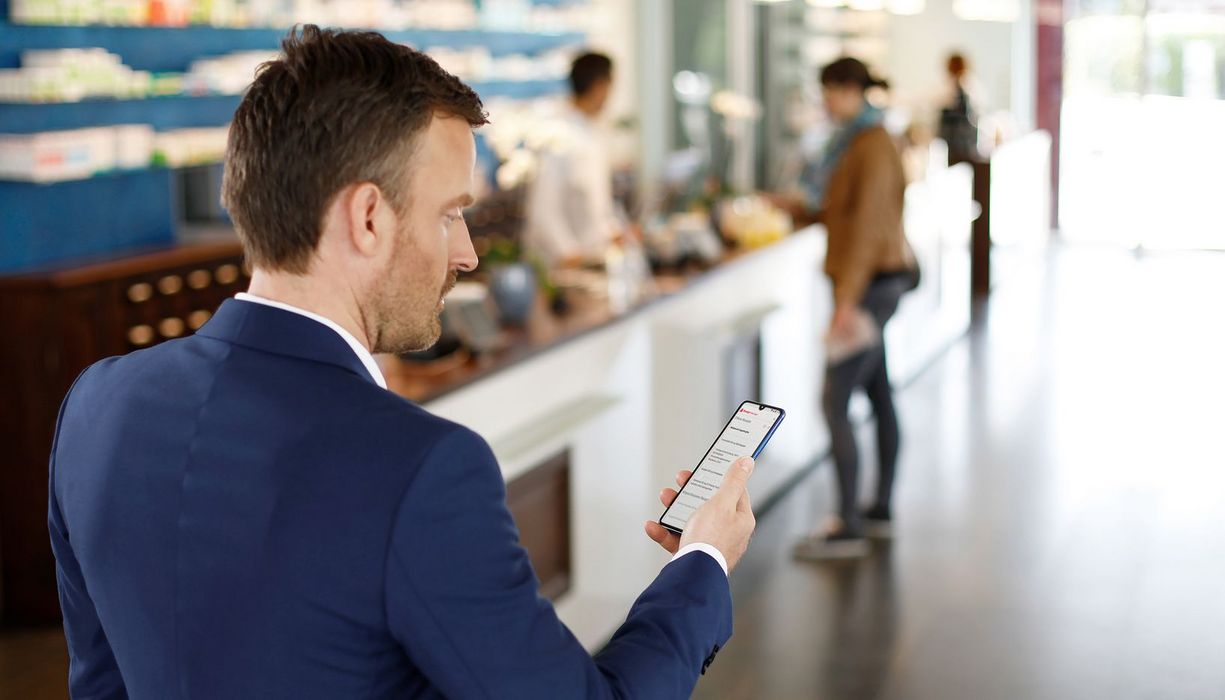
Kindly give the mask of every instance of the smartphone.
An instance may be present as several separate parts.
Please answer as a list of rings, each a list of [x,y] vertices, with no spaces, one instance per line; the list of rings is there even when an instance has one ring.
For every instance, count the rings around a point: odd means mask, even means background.
[[[680,535],[693,512],[708,500],[721,485],[727,470],[734,461],[742,456],[757,458],[785,416],[783,409],[756,402],[744,401],[738,408],[680,490],[675,500],[664,512],[659,521],[663,527],[674,533]]]

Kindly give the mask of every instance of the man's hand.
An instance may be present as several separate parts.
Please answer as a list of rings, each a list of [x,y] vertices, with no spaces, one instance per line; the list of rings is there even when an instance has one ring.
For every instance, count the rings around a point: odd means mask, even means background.
[[[629,224],[618,231],[613,238],[613,242],[620,246],[624,246],[632,242],[640,244],[643,240],[643,235],[641,227],[636,224]]]
[[[646,521],[645,528],[648,536],[670,553],[674,554],[680,549],[680,537],[665,528],[659,523],[655,521]],[[678,490],[670,488],[664,488],[660,493],[660,501],[667,509],[678,496]],[[676,476],[676,483],[678,487],[683,487],[693,473],[688,470],[680,470]]]
[[[734,569],[746,549],[755,527],[755,522],[746,486],[754,467],[753,459],[741,456],[728,470],[722,485],[708,501],[694,512],[687,522],[683,536],[679,537],[656,522],[647,522],[646,529],[648,536],[668,551],[674,553],[689,543],[704,543],[713,546],[723,554],[730,570]],[[667,507],[675,500],[678,491],[666,487],[660,494],[660,501]],[[684,470],[677,474],[677,484],[682,487],[692,473]]]

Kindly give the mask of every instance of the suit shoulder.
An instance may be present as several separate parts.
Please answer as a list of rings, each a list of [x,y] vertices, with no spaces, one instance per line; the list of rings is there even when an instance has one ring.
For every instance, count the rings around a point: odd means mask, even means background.
[[[172,358],[187,354],[218,359],[226,352],[226,344],[204,336],[193,335],[187,337],[168,340],[151,347],[139,349],[124,354],[107,357],[93,363],[82,372],[81,378],[91,375],[96,379],[119,373],[155,367]]]
[[[373,399],[370,405],[373,414],[367,417],[382,430],[413,434],[425,433],[436,436],[440,440],[446,439],[463,442],[470,441],[485,442],[476,432],[463,425],[432,413],[423,407],[391,391],[372,386],[368,389]]]
[[[360,389],[362,400],[355,403],[361,406],[360,421],[374,433],[385,436],[394,435],[412,436],[416,439],[424,435],[430,436],[430,443],[445,441],[459,443],[475,442],[485,445],[484,439],[468,427],[433,413],[416,403],[391,391],[363,382]]]
[[[74,382],[74,387],[82,387],[112,380],[118,376],[131,372],[138,371],[152,361],[159,359],[167,353],[175,352],[175,345],[183,342],[189,339],[178,339],[169,341],[147,348],[137,350],[121,355],[108,356],[92,363],[79,374]]]

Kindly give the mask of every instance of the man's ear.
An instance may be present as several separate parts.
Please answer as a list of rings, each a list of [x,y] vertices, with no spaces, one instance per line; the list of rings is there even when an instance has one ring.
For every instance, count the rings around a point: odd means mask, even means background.
[[[347,224],[351,243],[356,251],[365,256],[370,257],[377,255],[380,247],[388,242],[384,240],[393,232],[388,229],[385,210],[390,205],[378,186],[372,183],[367,182],[351,186],[341,193],[343,207],[348,219]]]

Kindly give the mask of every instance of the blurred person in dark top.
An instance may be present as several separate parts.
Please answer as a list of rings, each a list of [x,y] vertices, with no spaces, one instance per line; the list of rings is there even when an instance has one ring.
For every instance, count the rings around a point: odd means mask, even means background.
[[[959,53],[952,53],[947,60],[946,65],[949,89],[939,116],[939,137],[948,144],[950,164],[973,160],[979,156],[978,148],[977,105],[979,101],[968,61],[965,56]]]

